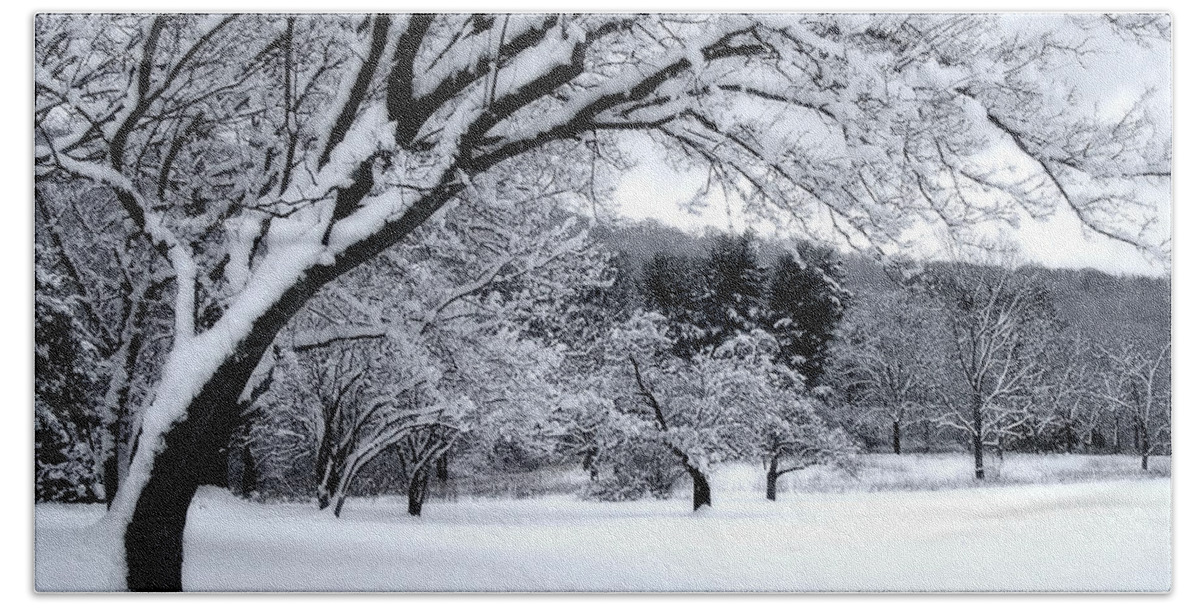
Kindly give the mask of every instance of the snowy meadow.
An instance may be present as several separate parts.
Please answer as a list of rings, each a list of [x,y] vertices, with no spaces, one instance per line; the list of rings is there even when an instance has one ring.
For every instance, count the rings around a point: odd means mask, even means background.
[[[1171,586],[1171,16],[1163,14],[42,14],[34,20],[35,319],[35,586],[40,590],[235,591],[1165,591]]]
[[[1157,459],[1148,475],[1130,457],[1014,456],[1007,459],[1002,473],[982,487],[969,479],[970,463],[960,455],[905,456],[875,455],[856,479],[817,469],[793,480],[775,503],[764,499],[760,468],[739,463],[721,467],[713,474],[714,507],[692,514],[686,490],[664,501],[599,503],[568,494],[543,494],[550,474],[525,482],[536,498],[458,496],[452,500],[432,499],[420,519],[408,517],[403,496],[384,496],[356,501],[338,520],[326,516],[312,503],[251,504],[214,487],[201,493],[191,507],[185,551],[184,589],[202,591],[749,591],[1167,591],[1171,584],[1169,459]],[[39,591],[121,589],[119,561],[92,525],[105,511],[100,505],[39,505],[36,571]],[[560,486],[573,472],[560,471],[553,482]]]

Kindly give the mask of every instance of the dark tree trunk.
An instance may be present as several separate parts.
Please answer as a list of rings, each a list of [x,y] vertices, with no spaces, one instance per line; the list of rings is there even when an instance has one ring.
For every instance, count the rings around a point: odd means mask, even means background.
[[[182,591],[181,573],[183,554],[182,540],[186,519],[186,512],[195,489],[195,485],[188,485],[178,476],[170,487],[158,487],[165,484],[148,484],[147,489],[160,491],[154,495],[142,494],[148,498],[139,501],[139,515],[128,524],[125,535],[127,574],[127,586],[132,591]]]
[[[983,457],[984,455],[984,449],[983,442],[977,436],[973,440],[973,448],[975,472],[975,478],[981,480],[985,478]]]
[[[121,423],[125,409],[123,405],[128,393],[126,381],[126,389],[118,391],[118,401],[117,410],[114,414],[112,422],[108,425],[106,431],[111,442],[111,452],[106,455],[103,465],[103,477],[102,482],[104,487],[106,508],[110,508],[118,490],[120,481]]]
[[[1117,414],[1114,420],[1112,420],[1112,453],[1121,453],[1121,414]]]
[[[581,467],[588,472],[590,478],[593,482],[597,481],[599,472],[595,465],[595,461],[598,450],[594,447],[590,447],[584,452]]]
[[[224,464],[223,449],[237,420],[236,406],[237,389],[231,388],[232,384],[212,380],[191,403],[188,417],[173,427],[164,436],[164,447],[155,455],[150,477],[139,496],[124,538],[127,566],[127,585],[131,591],[181,591],[182,539],[189,505],[198,486],[214,479],[218,461]]]
[[[340,518],[340,514],[346,500],[346,495],[340,495],[337,499],[336,503],[334,507],[334,514],[336,518]]]
[[[1074,432],[1073,425],[1068,424],[1066,430],[1066,451],[1069,455],[1074,453],[1074,445],[1076,441],[1076,437]]]
[[[443,454],[436,460],[436,478],[441,483],[445,483],[449,481],[449,467],[448,462],[449,456],[448,452]]]
[[[894,420],[892,424],[892,447],[895,455],[901,455],[901,426],[899,421]]]
[[[973,447],[975,470],[975,478],[979,480],[984,480],[984,449],[982,429],[982,399],[976,394],[973,398]]]
[[[117,492],[119,481],[119,459],[118,455],[119,451],[118,445],[114,439],[113,450],[105,459],[103,467],[103,483],[106,507],[110,508]]]
[[[319,462],[317,488],[317,496],[319,509],[323,510],[329,506],[338,488],[341,484],[341,476],[344,466],[344,458],[339,454],[328,454],[323,463]]]
[[[1140,438],[1140,442],[1138,445],[1141,456],[1141,467],[1143,471],[1148,471],[1148,460],[1150,455],[1151,449],[1146,426],[1142,420],[1138,419],[1135,426],[1135,438]]]
[[[428,473],[424,470],[415,471],[408,485],[408,514],[412,516],[420,517],[427,490],[428,482]]]
[[[778,469],[778,455],[773,455],[770,462],[767,474],[767,484],[766,497],[768,500],[775,501],[777,492],[777,480],[779,476]]]
[[[257,471],[249,441],[243,444],[241,451],[241,479],[240,488],[243,495],[249,497],[257,488]]]
[[[287,292],[277,305],[260,318],[247,338],[240,343],[234,354],[225,360],[188,405],[186,417],[168,430],[162,437],[163,445],[153,457],[149,479],[139,493],[124,539],[127,569],[127,585],[131,591],[181,591],[182,543],[188,508],[198,486],[203,483],[200,471],[206,469],[210,472],[240,420],[238,398],[259,360],[280,329],[308,299],[320,284],[303,282]]]
[[[199,485],[209,485],[224,488],[229,488],[229,454],[227,446],[220,446],[206,458],[202,456],[198,458]],[[227,437],[232,436],[231,432]]]
[[[687,470],[693,481],[693,511],[698,510],[703,506],[711,506],[711,489],[704,473],[698,469],[690,465],[686,465]]]

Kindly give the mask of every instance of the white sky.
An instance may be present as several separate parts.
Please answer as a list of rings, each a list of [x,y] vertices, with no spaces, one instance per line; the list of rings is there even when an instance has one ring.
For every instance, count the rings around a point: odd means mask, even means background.
[[[698,232],[710,227],[740,232],[752,223],[743,212],[737,199],[726,200],[717,192],[706,198],[707,206],[698,210],[684,208],[703,182],[703,175],[679,173],[647,153],[636,168],[625,174],[617,186],[614,197],[618,212],[630,218],[653,219],[689,231]],[[1029,261],[1056,268],[1093,268],[1116,274],[1163,275],[1169,271],[1131,246],[1088,231],[1075,216],[1064,208],[1050,219],[1023,218],[1017,230],[1001,224],[995,228],[1010,235],[1022,248],[1024,257]],[[752,225],[758,233],[782,237],[804,235],[799,229],[779,228],[759,222]],[[937,248],[936,242],[928,241],[931,248]],[[1169,209],[1171,203],[1167,199],[1163,207]]]
[[[1172,77],[1169,51],[1164,43],[1148,49],[1110,37],[1108,41],[1097,36],[1095,46],[1101,51],[1087,58],[1088,64],[1064,71],[1078,88],[1081,107],[1092,106],[1098,116],[1120,116],[1149,89],[1156,90],[1147,101],[1159,124],[1170,125]],[[680,205],[691,200],[706,178],[702,172],[678,173],[658,158],[653,147],[636,144],[629,146],[630,153],[639,159],[639,166],[623,175],[617,185],[614,197],[618,212],[631,218],[651,218],[688,230],[697,231],[708,227],[741,230],[749,224],[738,199],[726,200],[721,193],[709,194],[707,208],[686,210]],[[1077,268],[1094,268],[1114,273],[1161,275],[1171,272],[1161,263],[1150,259],[1133,247],[1088,231],[1063,203],[1055,216],[1040,221],[1026,216],[1015,229],[1003,224],[994,228],[1022,247],[1024,256],[1028,261],[1052,267]],[[803,234],[796,227],[778,227],[758,222],[753,225],[758,232],[786,236]],[[1158,200],[1162,215],[1170,216],[1170,187],[1160,187],[1149,195]],[[1012,21],[1028,28],[1030,21],[1054,24],[1053,17],[1022,15]],[[928,239],[929,249],[926,254],[938,255],[933,239]],[[1170,217],[1163,217],[1163,223],[1168,231],[1171,225]]]

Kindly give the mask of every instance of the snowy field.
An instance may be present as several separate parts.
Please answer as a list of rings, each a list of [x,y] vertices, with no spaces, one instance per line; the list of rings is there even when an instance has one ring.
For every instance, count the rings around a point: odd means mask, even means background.
[[[779,479],[779,492],[825,492],[903,490],[936,490],[978,487],[974,474],[974,464],[971,455],[958,453],[912,454],[897,455],[885,453],[860,455],[856,459],[858,469],[852,472],[826,467],[815,467],[789,474]],[[1166,477],[1170,475],[1171,459],[1167,457],[1151,457],[1148,472],[1140,470],[1140,458],[1130,455],[1041,454],[1011,453],[1000,459],[990,453],[985,456],[986,485],[1039,484],[1126,479],[1143,479],[1157,476]],[[729,489],[766,491],[763,469],[748,464],[733,464],[716,471],[715,479]]]
[[[959,460],[922,456],[888,460],[872,455],[852,485],[820,471],[792,479],[777,503],[766,502],[757,488],[759,471],[747,465],[728,466],[714,475],[714,508],[691,514],[687,499],[598,504],[559,494],[526,499],[480,498],[429,502],[421,519],[407,517],[401,498],[351,499],[340,521],[308,504],[261,505],[239,500],[223,491],[204,488],[192,505],[186,538],[184,589],[219,591],[396,591],[400,590],[543,591],[888,591],[1166,591],[1171,585],[1171,493],[1167,458],[1157,459],[1160,473],[1095,481],[1080,471],[1109,476],[1134,458],[1078,457],[1008,457],[1004,466],[1011,478],[979,487],[947,481],[965,468]],[[90,525],[104,513],[101,506],[37,505],[36,574],[39,591],[114,589],[122,578],[108,549],[107,527]],[[908,480],[887,486],[876,460],[894,465],[890,477]],[[1082,481],[1051,485],[1021,483],[1065,476]],[[824,488],[824,492],[801,492],[797,486]],[[948,489],[912,491],[927,484]]]
[[[856,469],[852,472],[829,467],[814,467],[785,475],[778,482],[779,492],[854,492],[892,490],[914,491],[977,488],[971,455],[959,453],[906,454],[870,453],[855,457]],[[1001,460],[990,453],[985,458],[986,486],[1061,483],[1123,479],[1141,479],[1171,476],[1171,458],[1157,456],[1150,458],[1149,471],[1140,470],[1140,458],[1129,455],[1037,454],[1011,453]],[[468,477],[452,480],[447,487],[432,487],[433,495],[453,501],[460,496],[481,496],[523,498],[552,494],[572,494],[580,491],[588,482],[587,474],[578,466],[538,469],[530,473]],[[745,492],[765,494],[765,468],[751,463],[728,463],[717,468],[711,477],[719,499],[723,492]],[[682,479],[675,486],[675,496],[682,499],[690,496],[690,483]]]

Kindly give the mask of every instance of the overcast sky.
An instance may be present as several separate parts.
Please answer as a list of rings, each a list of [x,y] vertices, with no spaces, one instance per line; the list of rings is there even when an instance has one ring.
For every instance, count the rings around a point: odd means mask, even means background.
[[[1098,52],[1088,57],[1084,66],[1072,66],[1063,72],[1077,86],[1081,108],[1090,108],[1100,116],[1120,116],[1150,88],[1155,91],[1147,100],[1159,124],[1171,125],[1172,76],[1170,50],[1166,43],[1144,47],[1120,41],[1116,37],[1093,34],[1093,46]],[[726,200],[721,193],[710,194],[703,210],[685,210],[682,205],[693,198],[705,179],[704,172],[677,172],[667,165],[654,147],[633,142],[628,149],[639,160],[639,166],[621,176],[614,194],[617,209],[624,215],[635,218],[652,218],[688,230],[702,230],[707,227],[742,230],[749,224],[738,199]],[[1023,219],[1018,227],[996,226],[994,230],[1008,234],[1021,246],[1028,261],[1052,267],[1093,268],[1115,273],[1160,275],[1169,273],[1169,268],[1148,258],[1130,246],[1088,231],[1063,203],[1055,216],[1047,220]],[[1171,197],[1169,183],[1150,191],[1149,197],[1158,202],[1166,231],[1170,229]],[[1048,27],[1059,21],[1055,16],[1012,15],[1011,25],[1015,27]],[[753,224],[755,230],[779,236],[799,235],[798,230],[787,226],[777,227],[759,222]],[[924,239],[925,255],[938,256],[936,239]]]

